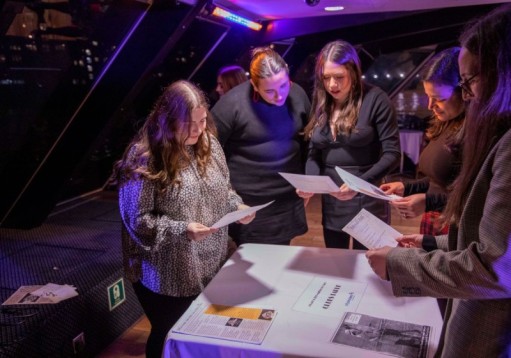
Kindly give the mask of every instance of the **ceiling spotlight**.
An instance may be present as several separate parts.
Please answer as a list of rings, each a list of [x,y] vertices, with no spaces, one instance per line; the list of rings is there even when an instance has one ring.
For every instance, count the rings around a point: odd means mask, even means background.
[[[315,6],[319,4],[320,0],[304,0],[307,5],[313,7],[311,6]]]

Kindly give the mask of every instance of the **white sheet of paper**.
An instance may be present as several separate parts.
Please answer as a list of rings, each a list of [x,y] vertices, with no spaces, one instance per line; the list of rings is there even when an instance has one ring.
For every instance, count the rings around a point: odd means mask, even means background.
[[[364,294],[367,284],[363,282],[354,281],[338,278],[332,279],[318,276],[313,278],[292,308],[298,311],[331,317],[334,316],[342,316],[344,312],[352,310],[356,311],[359,304]]]
[[[385,194],[381,189],[362,179],[352,174],[341,168],[336,166],[335,168],[338,174],[345,183],[353,190],[375,198],[389,201],[396,200],[402,198],[399,196],[394,194],[390,195]]]
[[[331,178],[327,176],[307,175],[296,174],[279,172],[279,174],[285,178],[288,182],[296,188],[302,191],[310,193],[327,193],[336,192],[340,190],[338,186],[335,184]]]
[[[241,219],[255,212],[268,206],[274,202],[274,200],[265,204],[264,204],[243,209],[228,213],[211,226],[213,228],[220,228],[224,226],[228,225]]]
[[[342,230],[350,235],[370,249],[379,248],[385,246],[389,246],[393,247],[397,246],[396,238],[403,235],[365,209],[362,209]]]

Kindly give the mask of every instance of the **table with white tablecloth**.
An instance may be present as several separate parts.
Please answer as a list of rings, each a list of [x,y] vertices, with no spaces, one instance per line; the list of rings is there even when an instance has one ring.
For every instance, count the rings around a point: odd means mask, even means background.
[[[237,250],[194,303],[246,307],[261,307],[274,309],[277,313],[270,328],[260,345],[179,333],[170,330],[166,340],[164,350],[164,357],[361,357],[379,357],[388,356],[381,353],[333,343],[331,340],[345,313],[339,306],[330,312],[308,312],[307,308],[299,305],[301,299],[312,283],[336,281],[355,285],[357,303],[345,301],[350,311],[396,321],[408,322],[432,327],[427,356],[431,358],[437,348],[442,322],[436,299],[416,297],[395,297],[392,293],[390,283],[377,277],[368,264],[363,251],[275,245],[245,244]],[[188,311],[176,325],[186,319]]]

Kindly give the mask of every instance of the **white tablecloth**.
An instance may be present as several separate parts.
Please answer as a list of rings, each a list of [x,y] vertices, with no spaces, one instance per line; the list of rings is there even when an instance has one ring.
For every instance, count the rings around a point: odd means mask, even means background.
[[[389,357],[379,353],[331,343],[331,339],[340,323],[344,312],[333,312],[328,316],[299,311],[293,308],[298,299],[314,279],[352,280],[359,283],[366,283],[366,288],[355,312],[393,320],[409,322],[433,327],[428,354],[430,358],[436,349],[442,323],[436,300],[431,298],[397,298],[393,296],[389,283],[378,278],[372,271],[368,264],[363,251],[289,246],[247,244],[241,246],[197,299],[208,304],[212,303],[230,306],[251,306],[277,309],[277,315],[262,344],[258,345],[169,332],[164,349],[164,357],[362,357]]]

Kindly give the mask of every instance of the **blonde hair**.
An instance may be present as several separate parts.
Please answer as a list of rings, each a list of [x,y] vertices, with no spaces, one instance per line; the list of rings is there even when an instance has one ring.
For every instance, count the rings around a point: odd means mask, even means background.
[[[269,47],[257,47],[252,50],[252,58],[249,71],[251,79],[255,86],[257,86],[260,79],[263,79],[271,77],[279,73],[283,70],[289,75],[288,66],[281,56],[276,51]]]

